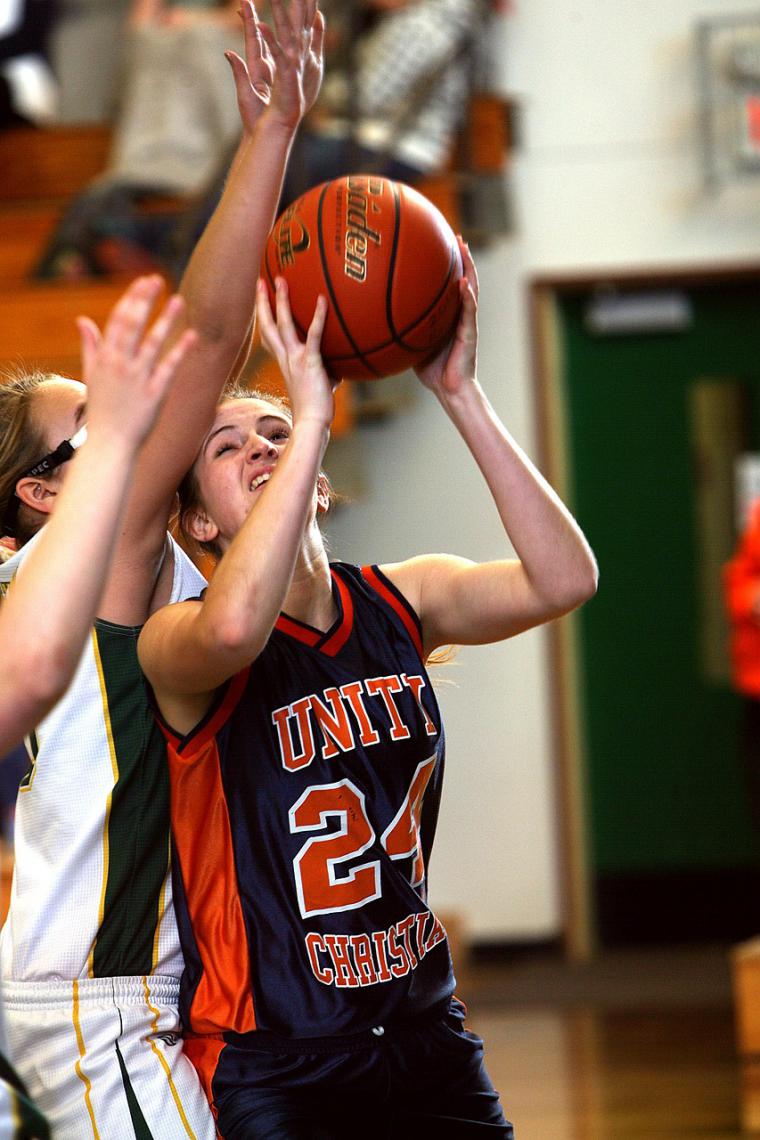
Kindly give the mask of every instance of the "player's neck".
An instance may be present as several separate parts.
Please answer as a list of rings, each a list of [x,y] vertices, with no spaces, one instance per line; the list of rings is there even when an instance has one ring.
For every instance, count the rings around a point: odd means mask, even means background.
[[[328,559],[323,546],[318,550],[303,550],[299,556],[283,609],[291,617],[322,631],[328,630],[338,616],[332,594],[332,583]]]

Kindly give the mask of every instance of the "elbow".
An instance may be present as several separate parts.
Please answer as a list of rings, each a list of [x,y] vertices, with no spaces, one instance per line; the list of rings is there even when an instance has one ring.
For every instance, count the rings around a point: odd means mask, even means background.
[[[39,721],[64,695],[71,680],[76,663],[71,657],[68,646],[52,647],[48,645],[36,647],[31,645],[15,656],[14,663],[15,684],[19,692],[19,698],[26,710],[26,720]]]
[[[595,596],[597,591],[599,578],[598,569],[595,559],[589,557],[583,566],[578,567],[574,573],[568,576],[551,600],[552,606],[555,610],[555,616],[561,616],[578,608]]]
[[[577,596],[576,607],[581,605],[595,596],[598,590],[599,578],[598,566],[594,558],[590,558],[588,566],[583,575],[579,576],[579,580],[577,584]]]
[[[193,328],[197,335],[197,351],[203,351],[213,353],[218,352],[220,347],[227,347],[233,336],[234,329],[232,324],[228,325],[219,319],[220,315],[213,312],[205,312],[199,309],[194,315],[194,323],[187,326]]]
[[[225,614],[217,620],[212,619],[208,624],[203,648],[207,653],[236,654],[242,650],[245,642],[245,631],[243,622],[236,619],[235,615]]]
[[[260,650],[260,646],[255,644],[250,626],[250,615],[244,612],[228,611],[218,616],[209,613],[206,626],[202,652],[206,653],[209,659],[215,658],[234,663],[234,668],[239,668],[253,660]]]
[[[594,597],[598,590],[599,576],[598,567],[595,559],[590,555],[586,566],[578,574],[573,584],[573,594],[570,609],[577,608]]]

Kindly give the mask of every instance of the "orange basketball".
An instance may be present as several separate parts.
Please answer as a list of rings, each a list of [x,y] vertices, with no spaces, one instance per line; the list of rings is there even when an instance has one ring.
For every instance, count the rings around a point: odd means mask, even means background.
[[[286,278],[294,321],[304,336],[314,314],[317,295],[325,294],[329,306],[321,349],[328,373],[335,378],[375,379],[394,374],[425,361],[447,342],[453,333],[460,310],[459,283],[463,270],[456,237],[441,212],[413,188],[375,175],[352,174],[312,188],[281,213],[269,237],[262,270],[274,305],[274,277]]]

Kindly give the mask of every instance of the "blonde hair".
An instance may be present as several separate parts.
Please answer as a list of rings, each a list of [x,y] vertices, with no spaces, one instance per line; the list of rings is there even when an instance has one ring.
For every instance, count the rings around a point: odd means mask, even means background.
[[[32,404],[34,397],[42,385],[57,378],[54,374],[37,370],[28,372],[16,371],[0,374],[0,538],[2,534],[3,524],[12,508],[16,484],[21,476],[48,450],[43,427],[34,421]],[[28,541],[43,523],[27,508],[20,504],[12,530],[19,546]]]

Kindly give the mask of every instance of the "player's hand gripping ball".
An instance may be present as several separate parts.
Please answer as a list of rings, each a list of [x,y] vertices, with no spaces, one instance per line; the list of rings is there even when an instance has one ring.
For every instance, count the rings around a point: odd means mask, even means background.
[[[328,313],[322,340],[322,353],[328,373],[335,379],[378,379],[423,363],[437,352],[453,335],[460,309],[459,283],[463,270],[456,236],[439,210],[413,188],[375,175],[352,174],[310,189],[280,215],[268,239],[262,273],[274,305],[274,277],[286,278],[294,321],[300,333],[305,336],[320,292],[328,299]]]

